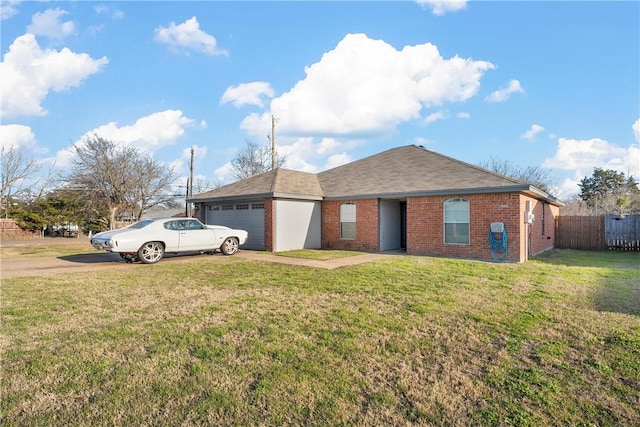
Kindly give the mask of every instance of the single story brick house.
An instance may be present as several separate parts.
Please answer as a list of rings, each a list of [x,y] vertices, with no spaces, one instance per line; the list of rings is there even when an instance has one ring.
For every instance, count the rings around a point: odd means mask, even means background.
[[[555,221],[562,203],[552,196],[533,186],[445,156],[419,146],[411,145],[396,148],[316,174],[295,171],[279,168],[190,198],[198,218],[208,224],[220,224],[247,230],[249,235],[248,249],[265,250],[274,252],[306,248],[353,250],[369,252],[404,251],[408,254],[520,262],[555,246]]]

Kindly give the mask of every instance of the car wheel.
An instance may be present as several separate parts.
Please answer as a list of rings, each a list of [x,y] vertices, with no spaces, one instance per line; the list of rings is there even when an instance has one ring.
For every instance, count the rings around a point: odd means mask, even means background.
[[[224,242],[220,248],[220,249],[224,255],[231,255],[235,254],[238,250],[239,244],[238,239],[234,237],[228,237]]]
[[[148,242],[143,244],[138,251],[138,257],[142,263],[147,264],[152,264],[158,262],[162,258],[164,253],[164,249],[163,245],[159,242]]]

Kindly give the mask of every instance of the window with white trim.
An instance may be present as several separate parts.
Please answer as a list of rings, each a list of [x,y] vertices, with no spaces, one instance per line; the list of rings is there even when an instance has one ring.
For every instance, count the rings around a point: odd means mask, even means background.
[[[444,202],[444,240],[445,244],[470,244],[469,208],[469,204],[468,200],[457,198],[449,199]]]
[[[347,204],[342,204],[340,207],[340,235],[341,239],[356,239],[356,205],[351,203]]]

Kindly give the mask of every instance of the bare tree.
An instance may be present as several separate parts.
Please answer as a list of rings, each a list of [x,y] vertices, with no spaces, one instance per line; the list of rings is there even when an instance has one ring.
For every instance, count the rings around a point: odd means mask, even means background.
[[[223,186],[223,182],[215,182],[211,180],[200,177],[195,177],[193,181],[193,195],[201,194],[211,190],[219,188]]]
[[[272,158],[271,147],[268,143],[262,146],[252,140],[246,140],[245,145],[231,162],[232,166],[232,175],[238,180],[242,180],[268,171],[272,169]],[[286,156],[277,156],[276,161],[276,168],[281,167],[286,163]]]
[[[7,200],[20,195],[25,192],[29,191],[30,187],[26,185],[29,178],[30,178],[40,171],[40,166],[35,160],[25,157],[24,152],[18,147],[9,147],[11,148],[1,147],[0,152],[0,207],[5,208],[5,214],[8,214],[6,207]]]
[[[523,168],[508,161],[491,156],[489,160],[485,162],[481,162],[478,166],[502,175],[507,176],[532,185],[550,194],[556,192],[557,186],[556,180],[551,171],[540,167],[530,167]]]
[[[74,147],[75,153],[67,180],[71,187],[84,193],[85,200],[95,214],[99,216],[106,210],[109,218],[102,218],[110,229],[114,228],[118,215],[127,212],[132,213],[134,219],[138,219],[146,208],[165,202],[170,196],[170,186],[174,179],[173,171],[166,169],[157,161],[133,147],[124,146],[94,135],[83,140],[81,144]]]
[[[134,219],[139,220],[146,209],[159,205],[171,205],[175,203],[175,195],[171,194],[170,189],[175,179],[175,177],[172,170],[167,171],[161,162],[147,155],[142,155],[140,153],[138,158],[132,160],[132,166],[129,171],[130,194],[127,195],[128,206],[134,215]]]

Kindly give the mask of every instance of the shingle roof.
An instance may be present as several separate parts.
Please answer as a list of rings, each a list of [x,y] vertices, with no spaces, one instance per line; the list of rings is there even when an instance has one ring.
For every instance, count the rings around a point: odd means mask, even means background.
[[[522,186],[522,182],[509,178],[414,145],[410,145],[391,149],[375,155],[323,172],[318,175],[325,197],[340,197],[389,194],[447,192],[465,190],[471,192],[482,189]]]
[[[190,200],[195,202],[254,198],[292,196],[319,200],[325,198],[354,198],[399,197],[411,195],[450,194],[525,191],[536,194],[551,202],[558,203],[554,198],[528,184],[440,154],[416,145],[411,145],[391,149],[375,155],[316,174],[294,171],[280,168],[195,196]]]
[[[315,174],[308,173],[278,168],[278,169],[266,172],[262,174],[197,195],[193,196],[192,201],[199,201],[215,199],[223,200],[226,199],[234,199],[252,197],[264,197],[280,195],[294,195],[320,199],[323,195],[322,189]]]

